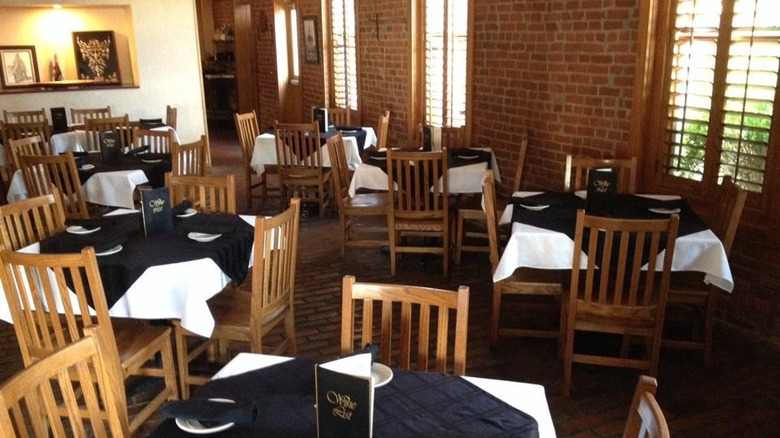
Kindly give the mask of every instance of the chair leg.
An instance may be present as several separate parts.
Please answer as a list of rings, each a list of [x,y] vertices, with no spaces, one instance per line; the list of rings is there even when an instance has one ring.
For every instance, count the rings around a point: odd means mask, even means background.
[[[188,383],[189,377],[189,367],[186,340],[183,330],[180,324],[174,322],[174,332],[176,347],[176,356],[178,368],[180,395],[182,399],[189,399],[189,387]]]
[[[718,296],[718,291],[711,287],[708,294],[704,320],[704,344],[703,349],[705,366],[708,370],[711,365],[714,334],[715,319]]]
[[[456,238],[455,247],[455,265],[458,266],[461,264],[461,260],[462,252],[464,219],[461,211],[458,211],[456,224],[455,229],[455,240]]]
[[[493,297],[491,317],[490,349],[495,349],[497,346],[501,304],[502,294],[500,283],[494,283],[493,292]]]

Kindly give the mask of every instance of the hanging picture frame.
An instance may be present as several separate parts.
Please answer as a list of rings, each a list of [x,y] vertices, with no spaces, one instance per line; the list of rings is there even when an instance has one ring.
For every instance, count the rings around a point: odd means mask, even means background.
[[[307,63],[319,64],[320,60],[320,46],[317,22],[318,20],[316,16],[307,16],[303,18],[304,53],[304,58]]]
[[[114,31],[79,31],[73,33],[73,44],[78,80],[100,80],[111,83],[121,83]]]
[[[39,76],[35,46],[0,46],[0,62],[2,62],[2,67],[0,70],[2,78],[2,84],[3,88],[7,88],[30,85],[39,82]]]

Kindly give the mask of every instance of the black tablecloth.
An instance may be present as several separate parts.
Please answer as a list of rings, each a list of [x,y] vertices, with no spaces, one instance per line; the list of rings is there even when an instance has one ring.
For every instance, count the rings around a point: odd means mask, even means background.
[[[85,157],[77,159],[78,172],[80,180],[82,184],[87,181],[90,177],[97,173],[130,170],[139,170],[143,171],[149,181],[150,185],[155,188],[164,186],[164,174],[171,171],[171,159],[170,154],[156,154],[148,153],[135,155],[129,154],[120,156],[116,163],[102,163],[100,154],[92,153]],[[94,165],[94,168],[86,170],[81,167],[86,163]],[[143,160],[152,161],[161,160],[154,163]]]
[[[327,132],[320,132],[319,135],[321,145],[325,145],[328,139],[333,136],[338,132],[341,132],[343,137],[355,137],[357,144],[359,153],[362,154],[363,152],[367,136],[367,132],[360,127],[354,126],[332,126]],[[266,132],[268,134],[275,135],[275,131],[271,130]]]
[[[379,438],[420,437],[538,437],[538,425],[534,418],[512,407],[460,377],[446,374],[394,370],[394,377],[388,384],[375,389],[373,431],[373,436]],[[253,425],[237,425],[223,432],[218,436],[233,437],[265,436],[272,437],[316,437],[314,362],[295,359],[281,364],[210,382],[195,393],[192,398],[228,398],[240,403],[254,403],[257,408],[257,418]],[[155,437],[187,437],[191,435],[178,429],[174,421],[168,419],[151,435]]]
[[[102,227],[100,231],[84,235],[62,233],[41,241],[41,253],[56,253],[77,252],[89,244],[105,250],[121,243],[122,250],[112,255],[97,257],[98,264],[109,308],[114,305],[132,285],[149,267],[207,258],[211,259],[233,280],[239,283],[246,277],[255,229],[238,216],[215,214],[197,214],[188,218],[176,218],[172,232],[147,238],[143,234],[142,218],[140,214],[103,217],[99,220],[81,221],[69,221],[69,224],[83,224],[87,227],[97,225]],[[187,234],[192,231],[223,234],[212,242],[198,242],[188,238]]]

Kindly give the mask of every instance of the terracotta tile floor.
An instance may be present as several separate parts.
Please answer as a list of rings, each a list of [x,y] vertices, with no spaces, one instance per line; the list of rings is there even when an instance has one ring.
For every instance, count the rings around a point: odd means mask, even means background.
[[[488,325],[492,286],[488,261],[484,254],[466,254],[461,266],[451,268],[449,279],[441,278],[440,258],[405,257],[400,261],[396,278],[389,277],[389,256],[377,250],[352,250],[342,259],[337,248],[338,225],[336,217],[332,212],[322,221],[314,215],[302,219],[296,290],[296,309],[299,352],[301,356],[316,358],[331,357],[338,353],[340,314],[340,283],[342,275],[353,274],[361,281],[395,282],[454,289],[462,283],[471,287],[467,372],[471,375],[537,383],[545,386],[557,432],[559,437],[620,437],[637,376],[636,372],[602,367],[574,366],[573,396],[568,400],[561,396],[562,367],[557,355],[555,340],[502,339],[497,352],[488,349]],[[690,352],[663,350],[660,367],[658,399],[668,419],[672,437],[780,437],[780,352],[777,347],[751,333],[720,323],[717,328],[713,368],[703,369],[700,355]],[[211,141],[215,173],[233,172],[240,177],[238,146],[229,125],[226,131],[212,129]],[[21,366],[11,325],[0,322],[0,379],[5,379]],[[252,212],[273,214],[278,205],[267,205]],[[239,194],[239,210],[244,211],[243,187]]]

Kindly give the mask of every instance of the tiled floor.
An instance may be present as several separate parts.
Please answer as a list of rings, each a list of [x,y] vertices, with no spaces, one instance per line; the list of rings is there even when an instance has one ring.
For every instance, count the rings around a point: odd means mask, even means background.
[[[329,213],[323,221],[314,215],[302,219],[296,289],[296,310],[299,354],[306,357],[325,358],[337,355],[340,335],[340,284],[342,275],[353,274],[360,281],[392,282],[454,289],[463,284],[471,287],[467,372],[471,375],[537,383],[545,386],[557,432],[559,437],[620,437],[637,376],[637,372],[599,367],[575,366],[572,398],[560,397],[562,372],[554,340],[502,339],[496,352],[488,348],[488,321],[492,286],[487,258],[482,254],[466,254],[461,266],[451,268],[449,278],[442,279],[440,258],[405,257],[399,262],[398,277],[389,277],[389,256],[377,250],[350,250],[342,260],[337,247],[338,223],[335,215]],[[703,370],[700,354],[663,350],[660,367],[658,399],[668,419],[672,435],[678,437],[775,437],[780,435],[780,350],[754,335],[730,326],[718,324],[713,368]],[[241,156],[232,136],[211,132],[215,173],[234,172],[241,175],[235,164]],[[0,380],[5,378],[20,367],[13,332],[9,324],[0,323]],[[274,205],[253,212],[273,213],[278,206]],[[241,206],[244,202],[243,190],[238,198]]]

